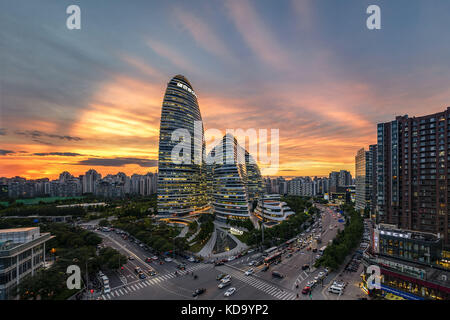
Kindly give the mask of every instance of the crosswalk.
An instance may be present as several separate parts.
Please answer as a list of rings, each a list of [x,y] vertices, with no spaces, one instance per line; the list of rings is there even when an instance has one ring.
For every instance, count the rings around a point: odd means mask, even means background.
[[[229,270],[232,268],[227,268],[227,272],[233,277],[263,292],[272,296],[277,299],[282,300],[296,300],[296,294],[292,292],[285,290],[279,288],[266,282],[259,279],[253,276],[247,276],[241,272],[232,269],[231,273]]]
[[[137,291],[149,286],[155,285],[159,283],[163,282],[176,277],[176,275],[172,272],[168,273],[143,280],[114,288],[108,293],[100,295],[105,300],[109,300],[120,297],[127,294]],[[184,275],[190,272],[197,271],[209,266],[205,264],[198,264],[194,266],[182,271],[179,270],[178,272],[180,275]]]

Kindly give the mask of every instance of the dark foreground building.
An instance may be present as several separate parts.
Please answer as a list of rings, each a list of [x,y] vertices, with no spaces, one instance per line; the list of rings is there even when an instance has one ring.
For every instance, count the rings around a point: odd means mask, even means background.
[[[449,202],[450,182],[450,151],[450,107],[446,111],[424,116],[410,118],[406,115],[397,117],[394,121],[378,124],[377,131],[377,222],[393,224],[402,229],[406,229],[432,233],[444,239],[444,246],[449,247],[449,227],[448,222],[450,214]]]

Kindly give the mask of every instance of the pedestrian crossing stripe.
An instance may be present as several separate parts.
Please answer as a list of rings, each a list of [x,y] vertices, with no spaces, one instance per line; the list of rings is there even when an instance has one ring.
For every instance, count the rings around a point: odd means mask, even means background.
[[[271,295],[278,299],[283,300],[292,300],[297,296],[293,293],[287,291],[283,291],[278,288],[264,282],[256,278],[252,277],[245,276],[233,270],[230,274],[234,277],[254,287],[259,290]]]
[[[106,298],[103,294],[102,296],[103,300],[106,300]]]

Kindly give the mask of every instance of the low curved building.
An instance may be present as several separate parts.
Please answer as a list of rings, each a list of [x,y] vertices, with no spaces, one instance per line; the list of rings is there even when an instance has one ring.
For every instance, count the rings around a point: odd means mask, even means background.
[[[254,211],[254,215],[260,220],[264,220],[265,225],[269,227],[280,223],[286,219],[291,215],[295,214],[286,203],[280,200],[280,195],[276,194],[270,194],[264,196],[264,200],[260,199],[258,200],[258,204]]]

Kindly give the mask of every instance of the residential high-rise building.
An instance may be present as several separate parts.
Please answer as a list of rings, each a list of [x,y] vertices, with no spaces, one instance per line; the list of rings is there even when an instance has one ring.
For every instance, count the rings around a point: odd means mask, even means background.
[[[377,222],[393,224],[402,229],[409,229],[436,234],[445,239],[445,244],[449,245],[449,190],[450,184],[449,165],[450,159],[448,155],[450,130],[450,107],[446,111],[419,117],[398,116],[394,121],[378,124],[377,131]]]
[[[162,106],[159,142],[158,175],[158,195],[157,202],[159,215],[174,215],[181,216],[196,212],[208,212],[206,186],[206,168],[203,157],[205,152],[204,129],[196,95],[189,81],[183,75],[177,75],[170,80],[167,86]],[[183,160],[172,161],[172,152],[180,143],[183,147]],[[176,139],[172,137],[175,130],[183,135],[187,133],[191,136],[185,141],[183,137]]]
[[[97,173],[98,172],[93,169],[91,169],[87,171],[83,177],[82,188],[82,192],[85,193],[90,193],[94,194],[95,192],[95,188],[96,182],[100,180],[101,178],[101,174]]]
[[[366,178],[369,185],[370,201],[370,210],[371,218],[374,218],[376,213],[377,195],[377,144],[369,145],[370,161],[368,168],[368,174],[366,174]]]
[[[370,208],[371,194],[371,184],[372,170],[371,166],[372,162],[372,156],[370,151],[367,151],[363,148],[358,151],[355,157],[355,175],[356,173],[355,181],[356,190],[355,201],[355,210],[365,210],[366,208]]]

